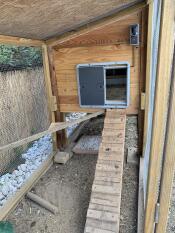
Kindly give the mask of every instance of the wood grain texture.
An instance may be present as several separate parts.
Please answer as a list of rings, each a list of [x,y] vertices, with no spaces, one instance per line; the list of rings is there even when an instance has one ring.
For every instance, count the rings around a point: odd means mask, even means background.
[[[173,186],[173,182],[175,167],[174,144],[175,146],[175,93],[175,49],[174,52],[173,74],[172,79],[172,87],[170,97],[170,104],[168,118],[168,123],[166,135],[166,139],[164,155],[163,167],[162,174],[160,190],[160,208],[159,221],[156,228],[156,233],[164,233],[166,232],[167,224],[170,212],[169,211],[170,204]]]
[[[42,45],[42,49],[43,65],[44,71],[45,85],[47,97],[48,105],[49,117],[50,123],[54,123],[55,121],[55,115],[52,109],[52,107],[53,101],[52,103],[53,98],[52,87],[51,83],[50,66],[49,62],[48,49],[46,44]],[[53,147],[55,151],[57,150],[56,133],[53,133],[52,136],[53,143]]]
[[[107,232],[119,233],[120,211],[121,196],[122,186],[122,179],[123,169],[124,153],[125,131],[126,114],[125,111],[121,112],[121,110],[107,110],[107,113],[105,117],[104,126],[109,124],[118,125],[123,125],[122,130],[120,129],[114,131],[116,135],[116,144],[113,144],[113,138],[108,136],[108,140],[106,143],[106,138],[103,136],[102,140],[97,161],[95,175],[94,179],[89,207],[87,212],[87,216],[85,228],[85,232],[89,232],[90,228],[92,230],[90,232],[100,232],[98,233]],[[102,134],[106,136],[106,128],[104,128]],[[106,148],[106,154],[101,148]],[[117,146],[118,150],[115,151]],[[120,128],[119,126],[115,128]]]
[[[140,53],[140,81],[139,86],[140,104],[139,102],[140,107],[138,115],[138,136],[139,134],[138,141],[138,152],[142,157],[143,153],[143,142],[144,126],[143,122],[144,122],[145,113],[144,109],[141,108],[143,107],[142,104],[144,102],[141,102],[142,98],[142,93],[144,92],[145,94],[146,78],[146,66],[147,48],[147,41],[148,15],[148,7],[145,7],[141,14],[142,14],[142,18],[141,23],[142,24],[141,31],[141,41],[142,41]]]
[[[60,106],[60,112],[74,112],[79,111],[90,112],[95,111],[94,109],[80,108],[78,98],[78,91],[76,75],[76,65],[83,63],[103,62],[116,61],[128,61],[131,65],[131,80],[130,93],[131,91],[130,105],[128,109],[128,114],[137,114],[139,106],[139,70],[140,48],[136,49],[133,54],[133,47],[128,45],[110,45],[106,46],[95,46],[87,47],[65,48],[58,50],[60,51],[55,51],[54,55],[55,67]],[[134,60],[133,56],[135,56],[135,66],[132,66]]]
[[[148,233],[152,233],[154,229],[154,224],[155,208],[157,201],[158,197],[159,185],[161,170],[161,165],[163,156],[163,152],[165,139],[165,134],[167,115],[170,86],[171,74],[171,69],[173,56],[174,34],[174,7],[171,6],[174,5],[174,0],[167,0],[162,2],[161,26],[160,29],[160,38],[158,56],[157,77],[156,84],[155,103],[153,119],[153,127],[151,147],[150,155],[149,168],[147,195],[146,205],[145,226],[144,232]]]
[[[139,13],[135,13],[126,16],[126,20],[121,20],[117,27],[116,26],[116,22],[110,23],[110,27],[103,29],[105,28],[96,28],[98,29],[92,31],[85,35],[81,35],[78,37],[72,39],[59,44],[54,48],[57,49],[67,47],[74,47],[98,45],[102,45],[107,44],[105,45],[114,44],[118,44],[123,43],[128,44],[129,42],[129,37],[128,37],[130,29],[128,25],[135,24],[135,23],[140,21],[140,11]]]
[[[40,40],[29,39],[18,37],[10,36],[0,35],[0,43],[3,44],[19,45],[20,46],[35,46],[39,47],[43,45],[44,45],[44,41]]]
[[[117,61],[128,61],[131,66],[130,72],[131,82],[130,90],[131,94],[130,100],[130,104],[127,110],[127,114],[138,114],[140,105],[140,95],[141,87],[144,82],[144,70],[141,74],[142,67],[144,62],[141,62],[141,50],[143,53],[145,46],[145,38],[142,36],[145,35],[145,29],[143,21],[147,16],[142,12],[146,12],[143,5],[137,8],[137,7],[132,10],[128,10],[128,12],[122,16],[128,19],[123,21],[123,18],[118,19],[104,20],[102,25],[98,22],[92,30],[82,33],[78,34],[78,32],[67,38],[66,37],[57,41],[59,45],[54,48],[54,57],[55,69],[57,81],[57,85],[61,112],[77,112],[75,111],[92,112],[96,109],[79,108],[79,104],[76,71],[76,65],[84,63],[89,63]],[[140,41],[140,47],[130,46],[129,43],[129,26],[134,23],[139,23],[141,32]],[[145,56],[144,52],[142,58]]]
[[[64,114],[60,112],[60,108],[59,101],[58,91],[56,83],[57,82],[56,79],[55,69],[54,65],[53,52],[52,48],[51,48],[47,46],[47,52],[49,60],[50,76],[50,82],[52,93],[55,96],[56,100],[56,104],[57,110],[53,112],[54,116],[56,122],[64,122]],[[64,130],[60,131],[55,133],[56,140],[56,144],[59,149],[63,149],[67,142],[66,131]]]
[[[50,69],[49,62],[48,52],[47,47],[46,45],[42,45],[42,49],[43,63],[44,70],[45,84],[47,96],[48,104],[49,114],[50,118],[50,122],[55,122],[55,117],[54,112],[53,112],[51,107],[52,105],[52,96],[53,98],[51,83]]]

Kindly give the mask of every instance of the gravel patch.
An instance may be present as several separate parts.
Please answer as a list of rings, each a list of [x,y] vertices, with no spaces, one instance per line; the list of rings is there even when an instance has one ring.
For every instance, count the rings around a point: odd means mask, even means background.
[[[88,113],[73,112],[75,113],[70,113],[66,115],[66,122],[70,122],[71,121],[76,120],[86,115]],[[71,135],[78,125],[77,123],[76,125],[68,127],[66,130],[67,136],[69,137]]]
[[[9,198],[15,194],[17,190],[21,188],[21,187],[27,179],[31,176],[34,171],[36,171],[43,161],[45,161],[51,153],[52,151],[52,145],[51,136],[47,135],[34,142],[30,148],[24,153],[21,155],[25,162],[17,167],[18,168],[11,173],[7,173],[1,176],[0,179],[0,207],[2,207]]]
[[[101,136],[96,135],[94,136],[85,136],[85,135],[81,137],[75,146],[72,151],[75,153],[80,154],[98,154],[99,149],[100,145],[102,139]]]
[[[59,207],[59,214],[54,215],[29,200],[24,198],[13,212],[9,215],[8,220],[13,223],[16,232],[21,233],[69,233],[83,233],[86,219],[86,215],[89,203],[97,158],[97,155],[74,155],[65,165],[54,165],[49,170],[39,181],[33,189],[33,192]],[[138,166],[125,164],[124,165],[121,214],[120,227],[120,233],[136,233],[137,225],[137,208]],[[127,151],[127,147],[137,147],[137,142],[138,138],[137,133],[137,117],[130,117],[127,119],[126,132],[126,136],[125,151]],[[100,135],[103,128],[104,117],[98,117],[98,118],[91,120],[82,131],[82,135]]]

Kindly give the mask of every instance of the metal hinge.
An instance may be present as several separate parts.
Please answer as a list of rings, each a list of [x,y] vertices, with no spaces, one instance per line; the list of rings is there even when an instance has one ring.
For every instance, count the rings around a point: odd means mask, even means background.
[[[145,99],[146,95],[143,91],[141,94],[141,110],[145,110],[145,103],[146,97]]]
[[[57,111],[58,107],[57,106],[57,101],[56,96],[52,96],[51,99],[51,111],[54,111],[52,112]]]
[[[159,219],[160,207],[160,203],[156,203],[155,210],[155,223],[158,223]]]

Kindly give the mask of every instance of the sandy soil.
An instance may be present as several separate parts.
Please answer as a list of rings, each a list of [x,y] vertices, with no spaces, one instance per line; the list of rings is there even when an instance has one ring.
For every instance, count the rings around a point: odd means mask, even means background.
[[[33,191],[37,194],[59,207],[59,214],[54,215],[32,202],[24,198],[12,214],[9,215],[8,220],[12,222],[15,228],[15,233],[83,233],[86,218],[86,214],[89,202],[91,192],[91,188],[95,171],[97,156],[93,155],[74,155],[67,163],[66,165],[54,165],[40,180],[34,188]],[[137,211],[137,197],[138,175],[138,168],[137,166],[125,164],[124,167],[122,201],[121,212],[120,233],[136,233]],[[137,122],[135,117],[131,117],[127,120],[126,143],[126,147],[131,146],[137,146]],[[99,135],[103,127],[103,119],[100,118],[92,122],[84,129],[82,133],[88,135]]]

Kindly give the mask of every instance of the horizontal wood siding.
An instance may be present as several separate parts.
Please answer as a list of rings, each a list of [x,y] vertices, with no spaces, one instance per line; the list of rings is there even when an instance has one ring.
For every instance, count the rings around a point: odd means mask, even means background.
[[[131,94],[130,101],[130,105],[127,110],[127,114],[138,114],[139,106],[139,93],[140,79],[139,75],[140,71],[140,47],[130,46],[128,40],[129,42],[129,28],[130,24],[139,23],[141,27],[141,12],[139,12],[127,17],[127,20],[119,21],[114,23],[109,27],[92,32],[85,36],[66,42],[63,48],[63,44],[56,47],[54,51],[55,70],[56,74],[59,99],[60,107],[60,112],[71,112],[80,111],[89,112],[98,111],[98,109],[79,108],[78,91],[76,73],[76,67],[78,64],[87,63],[105,62],[116,61],[126,61],[130,63],[131,67],[131,83],[130,90]]]

